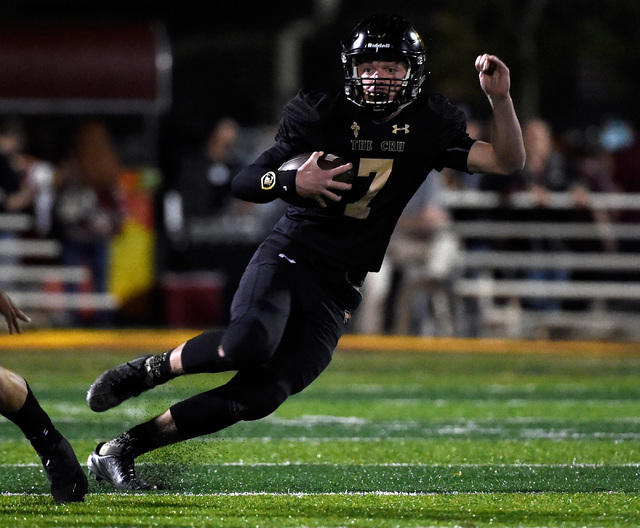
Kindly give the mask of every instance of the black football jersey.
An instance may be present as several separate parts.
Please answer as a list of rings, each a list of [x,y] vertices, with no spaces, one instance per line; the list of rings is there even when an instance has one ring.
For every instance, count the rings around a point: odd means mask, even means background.
[[[347,270],[362,271],[375,271],[379,270],[392,233],[404,207],[432,170],[448,167],[467,172],[467,156],[473,141],[466,133],[466,121],[463,113],[440,95],[422,96],[406,107],[394,118],[383,123],[373,122],[370,117],[340,94],[335,95],[324,92],[300,92],[284,109],[275,144],[236,176],[233,183],[237,197],[262,204],[279,197],[291,204],[273,230],[296,241],[335,265]],[[320,151],[337,155],[352,163],[356,177],[352,187],[338,203],[327,201],[327,208],[320,208],[315,201],[302,199],[295,194],[295,171],[277,171],[278,167],[297,153]]]

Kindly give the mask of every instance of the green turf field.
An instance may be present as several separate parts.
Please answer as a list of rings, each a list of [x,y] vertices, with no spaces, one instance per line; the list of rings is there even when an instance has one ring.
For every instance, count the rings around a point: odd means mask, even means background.
[[[138,464],[140,476],[161,486],[161,492],[117,493],[108,485],[90,480],[90,492],[84,504],[55,506],[37,457],[14,425],[0,418],[0,527],[90,526],[95,527],[402,527],[640,527],[640,346],[638,355],[496,353],[337,351],[333,364],[314,385],[285,403],[274,415],[262,421],[239,424],[222,433],[143,455]],[[138,354],[90,348],[84,350],[16,350],[0,352],[0,363],[25,375],[44,407],[75,448],[83,465],[96,443],[164,410],[172,402],[222,382],[227,375],[183,377],[106,413],[93,414],[84,403],[88,386],[104,369]]]

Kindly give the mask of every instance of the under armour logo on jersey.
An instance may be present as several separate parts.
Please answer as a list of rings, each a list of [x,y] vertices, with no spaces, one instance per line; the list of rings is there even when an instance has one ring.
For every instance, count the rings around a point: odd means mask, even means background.
[[[394,124],[392,128],[392,132],[393,134],[397,134],[399,132],[403,132],[406,134],[410,133],[409,132],[409,124],[405,124],[403,127],[399,127],[399,126]]]
[[[357,122],[354,121],[350,128],[352,129],[354,133],[354,137],[357,138],[359,133],[360,127],[357,123]]]
[[[270,171],[263,175],[261,179],[261,186],[262,190],[268,190],[272,189],[275,185],[276,181],[276,176],[274,172]]]
[[[344,324],[347,325],[348,325],[351,319],[351,313],[349,310],[345,310],[344,313]]]

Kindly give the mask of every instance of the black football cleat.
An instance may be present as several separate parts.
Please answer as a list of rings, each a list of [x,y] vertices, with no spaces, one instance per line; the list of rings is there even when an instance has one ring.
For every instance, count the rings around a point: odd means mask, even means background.
[[[87,396],[88,405],[94,412],[102,412],[112,408],[133,397],[137,396],[143,392],[159,384],[147,362],[151,355],[146,355],[107,370],[99,376],[90,387]]]
[[[83,502],[88,490],[88,480],[70,444],[65,438],[61,436],[61,439],[38,452],[48,479],[51,489],[52,496],[57,503],[76,502]]]
[[[135,472],[135,466],[133,456],[127,454],[125,449],[120,453],[113,453],[105,455],[99,455],[100,447],[105,443],[101,443],[96,448],[88,457],[87,465],[89,473],[99,482],[104,481],[108,482],[118,489],[130,491],[151,490],[156,490],[157,487],[138,478]]]

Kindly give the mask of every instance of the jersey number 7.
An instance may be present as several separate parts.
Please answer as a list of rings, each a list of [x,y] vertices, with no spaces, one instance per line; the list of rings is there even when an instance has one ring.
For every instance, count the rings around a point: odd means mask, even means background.
[[[360,219],[366,219],[370,213],[370,203],[387,182],[391,174],[393,165],[393,159],[367,158],[361,158],[357,174],[357,177],[369,178],[371,182],[365,195],[357,201],[347,204],[344,212],[345,216]]]

